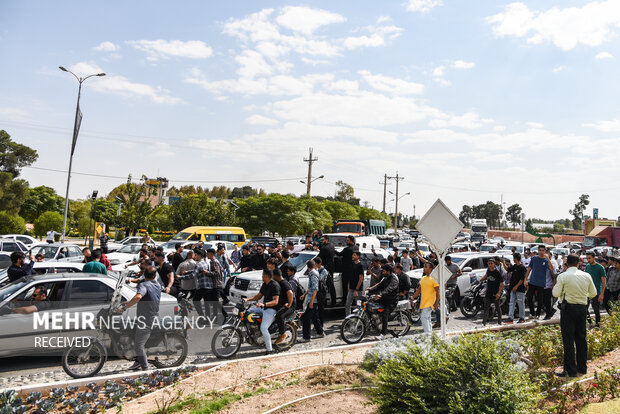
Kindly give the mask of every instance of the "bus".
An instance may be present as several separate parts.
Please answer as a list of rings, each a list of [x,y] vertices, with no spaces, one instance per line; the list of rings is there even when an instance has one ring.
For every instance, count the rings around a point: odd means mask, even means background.
[[[245,243],[246,238],[246,234],[243,228],[239,227],[215,226],[191,226],[177,233],[170,241],[202,241],[206,242],[211,241],[229,241],[241,246]]]

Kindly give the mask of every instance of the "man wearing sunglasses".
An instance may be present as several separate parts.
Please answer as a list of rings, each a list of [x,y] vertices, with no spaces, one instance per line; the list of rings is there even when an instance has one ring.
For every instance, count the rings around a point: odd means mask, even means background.
[[[47,299],[47,289],[44,287],[37,287],[34,291],[32,295],[32,303],[31,305],[15,308],[14,307],[13,312],[23,314],[29,314],[49,309],[51,307],[51,303]]]

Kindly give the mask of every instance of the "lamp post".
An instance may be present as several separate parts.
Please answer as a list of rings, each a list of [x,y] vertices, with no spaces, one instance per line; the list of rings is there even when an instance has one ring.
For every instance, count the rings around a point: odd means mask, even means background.
[[[65,72],[71,73],[75,77],[79,84],[75,118],[73,136],[70,157],[68,172],[63,220],[62,234],[61,241],[64,243],[66,232],[67,219],[69,195],[70,180],[71,178],[72,160],[77,139],[82,117],[79,106],[82,83],[89,78],[95,76],[105,76],[105,73],[94,74],[84,77],[79,77],[72,72],[68,70],[63,66],[59,66],[59,69]]]
[[[395,234],[397,233],[398,223],[398,201],[404,197],[411,194],[408,192],[402,195],[403,196],[398,196],[398,189],[396,193],[396,194],[391,191],[387,191],[391,194],[395,196],[395,202],[396,200],[395,207],[395,213],[394,218],[395,226],[394,224]]]
[[[322,175],[313,179],[308,183],[306,181],[302,180],[300,180],[300,183],[307,185],[307,195],[311,195],[310,194],[311,183],[319,179],[323,179],[324,177],[324,175]]]
[[[94,202],[94,213],[93,210],[93,206],[91,206],[91,217],[89,217],[89,233],[88,238],[89,248],[92,252],[94,245],[94,236],[92,239],[91,226],[92,220],[94,219],[96,224],[96,207],[98,191],[94,190],[91,196],[91,200],[95,201]]]

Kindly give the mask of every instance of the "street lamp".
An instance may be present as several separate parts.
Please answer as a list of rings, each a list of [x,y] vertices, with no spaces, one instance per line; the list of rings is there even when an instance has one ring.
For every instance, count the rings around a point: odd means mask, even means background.
[[[324,175],[322,175],[320,176],[315,178],[310,181],[310,183],[305,182],[307,181],[301,180],[299,182],[305,185],[307,185],[307,194],[309,197],[310,193],[310,184],[319,179],[323,179],[324,177]]]
[[[91,230],[91,224],[93,219],[95,219],[95,224],[96,222],[96,207],[98,191],[94,190],[92,193],[91,198],[94,202],[94,214],[93,211],[93,207],[91,204],[91,217],[89,217],[89,233],[88,238],[89,244],[89,248],[92,252],[94,245],[94,238],[91,238],[92,235]]]
[[[64,243],[66,232],[67,219],[69,195],[69,191],[72,165],[72,160],[74,152],[82,117],[79,105],[80,100],[82,83],[89,78],[95,76],[105,76],[105,73],[94,74],[84,77],[79,77],[74,73],[68,70],[64,66],[59,66],[59,69],[65,72],[71,73],[75,77],[79,84],[75,118],[73,136],[70,157],[66,190],[65,202],[63,220],[62,237],[60,241]]]

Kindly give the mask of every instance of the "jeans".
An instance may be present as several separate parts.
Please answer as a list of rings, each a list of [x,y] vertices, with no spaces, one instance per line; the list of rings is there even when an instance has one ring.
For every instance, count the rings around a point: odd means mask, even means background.
[[[440,323],[441,321],[441,302],[438,302],[438,306],[436,310],[435,309],[435,314],[436,322]],[[449,306],[447,306],[445,307],[446,313],[446,317],[448,317],[450,313],[449,310]]]
[[[256,313],[262,315],[262,320],[260,328],[261,332],[263,336],[267,352],[272,352],[272,347],[271,336],[269,332],[269,328],[273,322],[275,318],[276,314],[276,310],[273,308],[265,308],[253,307],[248,310],[249,313]]]
[[[352,289],[349,289],[346,297],[345,312],[345,316],[347,316],[351,314],[351,307],[353,302],[356,298],[355,293],[356,291]]]
[[[316,333],[320,335],[324,333],[322,325],[318,315],[318,308],[316,303],[314,303],[312,309],[308,306],[302,316],[302,330],[303,338],[309,340],[311,337],[310,333],[311,331],[311,324],[314,324],[315,329]]]
[[[527,295],[526,295],[530,313],[530,317],[538,317],[541,315],[544,302],[544,288],[530,284],[529,283],[527,290]],[[534,296],[536,296],[537,302],[537,309],[534,308]]]
[[[275,319],[278,329],[279,336],[285,333],[285,319],[291,315],[294,311],[293,307],[288,308],[284,306],[278,310]]]
[[[431,307],[426,307],[428,308],[421,309],[421,321],[424,333],[431,334],[432,332],[432,326],[431,319],[433,308]]]
[[[509,320],[513,320],[514,318],[515,303],[518,303],[519,319],[521,320],[525,320],[525,292],[514,292],[510,291],[510,298],[508,316]]]
[[[494,296],[490,298],[484,297],[484,301],[483,324],[486,324],[490,316],[492,320],[494,315],[489,315],[490,314],[491,304],[495,304],[495,310],[498,314],[498,323],[501,324],[502,320],[502,315],[500,303],[500,300]]]
[[[546,317],[551,317],[551,315],[556,312],[555,311],[552,306],[553,302],[552,292],[552,288],[545,288],[543,293],[544,301],[544,306]]]
[[[147,370],[148,368],[147,358],[146,354],[145,345],[149,338],[151,334],[152,329],[152,320],[150,321],[147,320],[144,329],[136,329],[134,337],[134,348],[136,355],[136,360],[140,365],[142,370]]]
[[[564,304],[560,314],[560,321],[563,344],[564,356],[564,371],[570,375],[583,374],[587,373],[587,345],[586,320],[588,312],[587,305],[569,304]]]
[[[601,321],[600,313],[600,309],[599,294],[592,299],[589,300],[589,305],[591,305],[595,315],[595,321],[597,326],[600,325],[600,319]],[[588,310],[587,319],[590,324],[592,322],[589,311],[589,307],[588,305]]]

